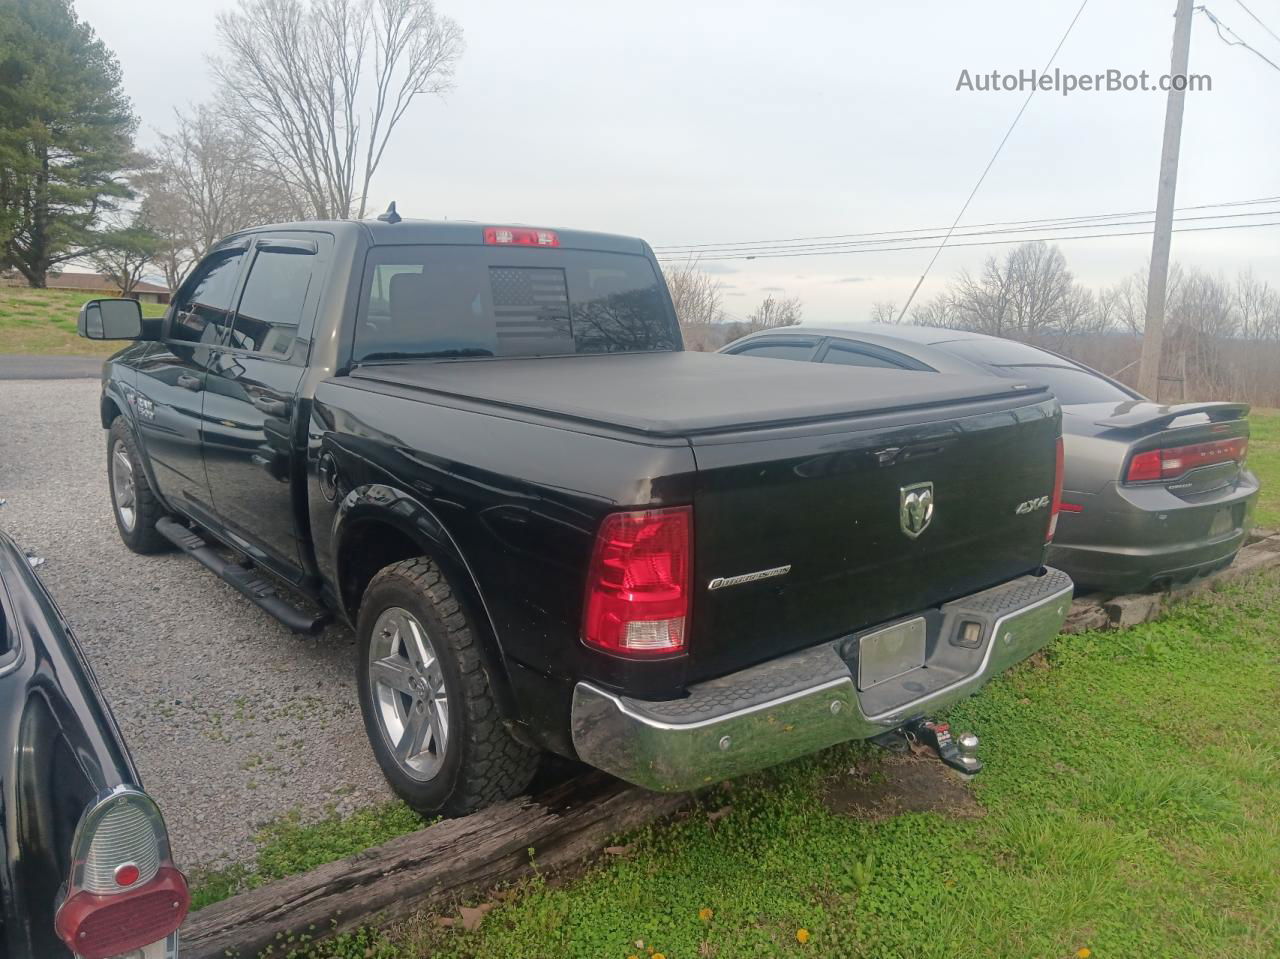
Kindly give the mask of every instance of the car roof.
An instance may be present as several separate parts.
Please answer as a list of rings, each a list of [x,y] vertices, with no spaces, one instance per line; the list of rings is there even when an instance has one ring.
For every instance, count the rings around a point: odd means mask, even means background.
[[[551,231],[557,234],[560,248],[626,253],[646,255],[650,253],[649,245],[640,238],[625,235],[498,221],[477,222],[458,220],[443,221],[405,218],[395,223],[375,219],[353,220],[314,220],[271,224],[240,231],[232,236],[269,232],[326,232],[336,234],[362,231],[373,245],[420,245],[425,244],[484,245],[484,229],[495,226],[532,228]]]

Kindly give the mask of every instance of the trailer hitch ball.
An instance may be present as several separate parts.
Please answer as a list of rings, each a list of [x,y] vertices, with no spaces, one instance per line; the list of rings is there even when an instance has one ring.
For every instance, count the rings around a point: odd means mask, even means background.
[[[922,742],[930,747],[944,764],[966,775],[973,775],[982,769],[982,761],[977,757],[978,737],[972,733],[963,733],[953,737],[947,723],[920,719],[906,725],[904,731],[908,738]]]

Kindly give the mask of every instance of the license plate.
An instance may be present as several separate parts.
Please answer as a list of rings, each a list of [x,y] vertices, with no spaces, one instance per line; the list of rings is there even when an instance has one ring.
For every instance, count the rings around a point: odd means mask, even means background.
[[[926,623],[922,616],[862,636],[859,640],[859,658],[858,663],[859,689],[865,690],[899,676],[923,665],[926,651]]]
[[[1218,510],[1211,523],[1209,535],[1212,536],[1224,535],[1229,532],[1234,528],[1233,511],[1229,508]]]

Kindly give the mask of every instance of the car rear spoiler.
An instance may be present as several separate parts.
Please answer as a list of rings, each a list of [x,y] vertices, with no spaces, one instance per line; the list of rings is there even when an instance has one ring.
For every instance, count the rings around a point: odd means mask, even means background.
[[[1205,414],[1211,422],[1223,422],[1243,419],[1247,417],[1251,407],[1247,404],[1224,402],[1209,402],[1205,403],[1188,403],[1159,407],[1153,410],[1149,408],[1119,414],[1097,421],[1096,425],[1106,428],[1125,430],[1144,428],[1163,428],[1179,417],[1195,414]]]

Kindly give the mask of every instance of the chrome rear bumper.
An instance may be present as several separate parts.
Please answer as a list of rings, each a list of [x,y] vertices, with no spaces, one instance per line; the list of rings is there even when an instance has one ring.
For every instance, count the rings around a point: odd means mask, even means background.
[[[1058,633],[1070,606],[1072,583],[1065,573],[1051,569],[1038,576],[1026,576],[942,606],[942,624],[930,638],[924,665],[866,690],[857,689],[857,635],[830,642],[691,687],[686,698],[659,702],[635,700],[581,681],[575,688],[571,720],[573,741],[581,760],[633,783],[657,791],[682,791],[757,770],[848,740],[872,737],[969,696],[992,678],[1045,645]],[[977,646],[962,647],[953,642],[967,622],[979,622],[983,635]]]

